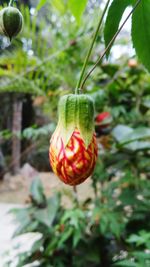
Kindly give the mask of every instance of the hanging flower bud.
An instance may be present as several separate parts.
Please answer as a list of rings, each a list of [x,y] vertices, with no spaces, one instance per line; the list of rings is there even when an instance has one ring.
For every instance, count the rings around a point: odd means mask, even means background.
[[[0,33],[10,38],[10,40],[19,33],[22,29],[23,21],[23,17],[21,13],[18,9],[11,6],[4,8],[0,11]]]
[[[50,148],[49,152],[50,160],[51,165],[54,172],[64,183],[71,185],[76,185],[81,183],[87,179],[92,173],[94,169],[97,157],[97,148],[96,139],[94,131],[94,109],[93,102],[89,96],[85,95],[66,95],[60,99],[58,111],[59,111],[59,118],[57,127],[51,139],[50,144]]]

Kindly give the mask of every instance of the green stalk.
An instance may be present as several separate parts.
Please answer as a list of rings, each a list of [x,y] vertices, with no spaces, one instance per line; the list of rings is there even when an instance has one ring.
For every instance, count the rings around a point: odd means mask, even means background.
[[[13,6],[14,0],[10,0],[9,5],[9,6]]]
[[[83,89],[85,83],[88,78],[97,66],[102,60],[106,54],[109,49],[110,49],[116,38],[124,26],[131,15],[135,10],[142,0],[138,0],[134,6],[133,7],[133,8],[124,21],[113,37],[103,52],[101,56],[96,62],[92,68],[85,77],[80,87],[80,89]]]
[[[77,207],[78,205],[79,207],[79,204],[77,192],[77,186],[73,186],[74,197],[74,201]]]
[[[81,72],[80,77],[75,90],[75,94],[79,94],[80,88],[82,81],[85,71],[86,67],[92,51],[94,44],[98,35],[98,33],[102,24],[103,20],[109,4],[110,2],[110,0],[108,0],[103,11],[102,16],[101,16],[97,27],[94,35],[90,46],[84,62]]]

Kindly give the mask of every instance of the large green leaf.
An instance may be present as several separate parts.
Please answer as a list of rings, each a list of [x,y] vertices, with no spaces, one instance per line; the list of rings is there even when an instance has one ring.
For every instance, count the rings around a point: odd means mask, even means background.
[[[112,134],[113,136],[119,143],[122,142],[122,141],[128,134],[133,133],[133,129],[132,128],[125,125],[120,125],[122,124],[118,125],[113,129]]]
[[[118,29],[119,28],[119,24],[121,20],[123,14],[125,10],[128,6],[132,4],[132,0],[114,0],[111,5],[108,12],[105,25],[104,32],[105,45],[106,47]],[[108,56],[110,51],[110,49],[107,53]]]
[[[149,150],[150,148],[150,144],[149,140],[150,136],[150,129],[145,127],[141,128],[134,129],[124,125],[119,125],[115,127],[112,132],[113,137],[116,139],[119,144],[120,147],[124,147],[132,151],[145,150]],[[147,140],[148,138],[148,142]]]
[[[150,148],[150,142],[146,141],[132,141],[132,142],[126,145],[127,144],[123,145],[128,149],[132,151],[145,150],[149,150]]]
[[[146,138],[150,138],[150,129],[146,127],[140,127],[136,129],[134,129],[124,125],[118,125],[113,129],[112,134],[117,141],[121,144],[124,144],[139,140],[146,139]]]
[[[139,5],[135,11],[132,17],[132,38],[134,47],[139,58],[146,68],[150,71],[150,46],[149,48],[150,40],[150,0],[143,0]]]
[[[132,142],[138,140],[147,139],[145,138],[150,138],[150,129],[146,127],[139,127],[141,128],[133,129],[132,132],[130,132],[123,137],[125,138],[122,138],[121,143],[123,144]]]
[[[83,13],[85,9],[87,2],[87,0],[69,0],[68,2],[68,6],[73,15],[76,19],[79,24],[80,22],[80,20]]]

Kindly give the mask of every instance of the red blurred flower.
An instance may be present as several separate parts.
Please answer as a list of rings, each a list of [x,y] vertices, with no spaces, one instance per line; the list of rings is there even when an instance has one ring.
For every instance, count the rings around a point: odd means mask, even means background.
[[[96,116],[95,121],[99,124],[107,124],[111,122],[112,120],[111,114],[108,112],[104,112],[100,113]]]

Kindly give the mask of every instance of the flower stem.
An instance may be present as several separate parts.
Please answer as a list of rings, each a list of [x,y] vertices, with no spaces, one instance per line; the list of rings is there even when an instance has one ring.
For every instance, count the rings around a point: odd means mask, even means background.
[[[13,6],[14,0],[10,0],[9,5],[9,6]]]
[[[80,88],[82,81],[85,71],[86,67],[92,51],[94,44],[98,35],[98,33],[102,24],[103,20],[104,17],[107,10],[108,6],[110,2],[110,0],[107,0],[106,4],[101,17],[100,18],[99,22],[94,35],[90,46],[84,62],[81,72],[79,80],[76,87],[75,92],[77,94],[79,94],[80,90]]]
[[[77,192],[77,187],[75,186],[73,186],[74,198],[74,200],[77,206],[79,205],[78,197]]]
[[[140,4],[141,0],[138,0],[134,6],[133,7],[131,11],[126,18],[122,24],[113,37],[103,52],[101,56],[96,62],[92,68],[85,77],[80,87],[80,89],[83,89],[85,83],[88,78],[97,66],[102,60],[106,54],[107,52],[110,48],[118,35],[121,31],[124,26],[128,20],[129,18],[135,10],[139,4]]]

